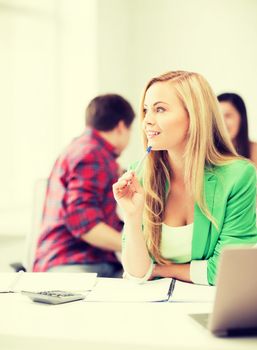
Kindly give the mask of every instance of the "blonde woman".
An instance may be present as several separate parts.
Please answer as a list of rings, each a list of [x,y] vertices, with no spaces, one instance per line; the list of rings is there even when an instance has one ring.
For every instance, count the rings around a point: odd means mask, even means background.
[[[133,169],[122,176],[113,186],[114,197],[123,211],[124,223],[122,261],[126,277],[142,282],[157,277],[170,277],[189,282],[214,285],[220,252],[224,246],[238,244],[253,244],[257,242],[257,232],[255,222],[256,174],[254,166],[245,159],[238,156],[229,138],[223,118],[219,111],[218,102],[209,84],[200,74],[175,70],[154,78],[147,84],[142,98],[141,111],[145,147],[151,146],[152,150],[146,159],[142,171],[136,173]]]

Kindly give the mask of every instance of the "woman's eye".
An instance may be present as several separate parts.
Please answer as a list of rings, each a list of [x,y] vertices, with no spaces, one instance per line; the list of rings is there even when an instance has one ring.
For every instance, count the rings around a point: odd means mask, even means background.
[[[147,112],[147,109],[145,107],[143,110],[143,111],[144,116]]]
[[[162,113],[166,110],[162,107],[157,107],[156,110],[158,113]]]

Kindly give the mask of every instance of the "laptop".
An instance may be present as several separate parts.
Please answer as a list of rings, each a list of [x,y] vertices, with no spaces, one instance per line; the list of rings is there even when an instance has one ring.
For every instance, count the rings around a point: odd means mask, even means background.
[[[209,329],[214,335],[221,336],[242,336],[257,335],[257,247],[234,247],[232,248],[226,248],[222,251],[219,264],[217,278],[215,299],[212,314],[191,314],[190,316],[198,322]]]

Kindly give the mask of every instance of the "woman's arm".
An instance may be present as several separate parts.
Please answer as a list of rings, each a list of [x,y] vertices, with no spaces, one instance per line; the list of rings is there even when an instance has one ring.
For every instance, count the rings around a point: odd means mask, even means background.
[[[236,179],[227,199],[224,215],[224,219],[222,222],[222,227],[212,255],[208,260],[207,270],[208,268],[208,280],[209,284],[214,285],[216,280],[217,268],[221,251],[225,246],[240,245],[254,245],[257,241],[256,216],[256,170],[253,165],[245,161],[239,169],[232,168],[231,172],[226,175]]]
[[[153,272],[151,278],[160,277],[165,277],[174,278],[183,281],[188,282],[192,282],[190,276],[190,263],[182,264],[178,264],[173,263],[166,265],[162,265],[156,264],[154,267]]]
[[[123,233],[122,256],[122,263],[125,271],[131,276],[138,278],[143,278],[149,270],[152,264],[152,262],[147,249],[142,229],[142,223],[143,211],[145,200],[144,192],[137,179],[134,172],[126,172],[113,186],[113,190],[114,196],[123,213],[124,227]]]

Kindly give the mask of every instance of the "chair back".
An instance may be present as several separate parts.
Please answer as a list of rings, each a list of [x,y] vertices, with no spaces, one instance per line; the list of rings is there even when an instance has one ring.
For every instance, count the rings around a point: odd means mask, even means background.
[[[31,231],[27,234],[25,246],[25,255],[23,260],[23,264],[27,272],[31,272],[33,268],[34,258],[41,227],[43,211],[46,191],[48,182],[47,178],[43,178],[37,180],[34,186],[33,198],[32,219]]]

